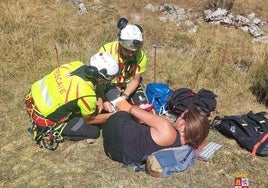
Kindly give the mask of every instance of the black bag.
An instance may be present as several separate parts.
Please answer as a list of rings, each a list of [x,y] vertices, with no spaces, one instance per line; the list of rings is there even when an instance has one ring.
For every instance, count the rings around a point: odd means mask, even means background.
[[[246,114],[229,116],[224,116],[222,117],[216,116],[213,121],[212,126],[225,136],[235,139],[239,145],[243,148],[247,149],[249,151],[254,155],[264,156],[268,156],[268,120],[265,116],[266,112],[259,112],[255,114],[251,111]]]
[[[200,107],[207,115],[208,116],[210,116],[210,113],[216,109],[217,103],[216,99],[217,95],[215,95],[212,91],[205,89],[200,89],[197,94],[190,89],[188,88],[182,88],[175,90],[169,99],[168,104],[169,104],[168,111],[179,116],[180,115],[188,108],[193,105]]]

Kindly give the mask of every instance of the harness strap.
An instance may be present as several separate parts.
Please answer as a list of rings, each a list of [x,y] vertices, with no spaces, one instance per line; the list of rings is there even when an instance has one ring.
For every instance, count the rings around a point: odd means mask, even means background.
[[[50,126],[54,126],[59,123],[63,122],[64,121],[60,120],[62,122],[57,122],[47,119],[40,113],[38,108],[35,104],[32,96],[30,91],[30,93],[26,96],[25,101],[26,110],[30,117],[32,118],[33,122],[39,126],[43,127]]]
[[[268,133],[266,133],[259,142],[257,142],[254,146],[252,151],[252,155],[254,155],[255,157],[258,148],[259,148],[260,145],[268,139]]]
[[[69,115],[65,116],[61,118],[57,121],[55,121],[48,119],[41,114],[37,106],[36,106],[33,98],[31,92],[26,96],[25,101],[26,110],[27,112],[34,122],[36,124],[42,127],[50,126],[54,126],[65,122],[69,119]],[[84,97],[96,97],[96,95],[88,95],[77,98],[80,99]]]

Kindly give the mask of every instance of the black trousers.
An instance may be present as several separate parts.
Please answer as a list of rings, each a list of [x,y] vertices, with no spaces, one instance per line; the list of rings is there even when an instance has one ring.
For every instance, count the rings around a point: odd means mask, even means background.
[[[129,96],[128,102],[133,105],[145,104],[148,103],[147,96],[146,98],[145,92],[141,84],[140,84],[136,90]],[[116,86],[110,86],[105,89],[105,96],[108,101],[112,101],[124,93],[120,93],[125,91],[123,90],[125,89],[120,88],[121,90],[121,92],[120,91]]]
[[[75,117],[68,121],[66,126],[63,131],[61,135],[66,139],[72,140],[74,141],[78,141],[86,139],[97,139],[100,135],[100,125],[89,125],[84,122],[83,118],[77,117]]]

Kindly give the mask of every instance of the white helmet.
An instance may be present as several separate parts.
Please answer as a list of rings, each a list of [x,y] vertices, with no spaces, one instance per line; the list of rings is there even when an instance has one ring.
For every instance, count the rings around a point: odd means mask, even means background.
[[[111,80],[118,75],[119,71],[119,65],[115,58],[109,53],[105,52],[99,52],[97,53],[91,57],[90,62],[90,66],[96,67],[98,70],[98,75],[107,80]]]
[[[141,26],[137,25],[129,25],[131,24],[127,25],[123,28],[122,29],[119,34],[119,41],[122,46],[127,49],[132,51],[136,51],[140,49],[141,48],[143,43],[142,30]]]

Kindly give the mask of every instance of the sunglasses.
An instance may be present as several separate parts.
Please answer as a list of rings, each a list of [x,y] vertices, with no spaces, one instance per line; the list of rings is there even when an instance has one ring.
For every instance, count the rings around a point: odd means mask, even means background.
[[[122,50],[124,54],[129,54],[127,55],[135,54],[137,52],[135,51],[130,50],[126,48],[125,49],[122,45]]]

